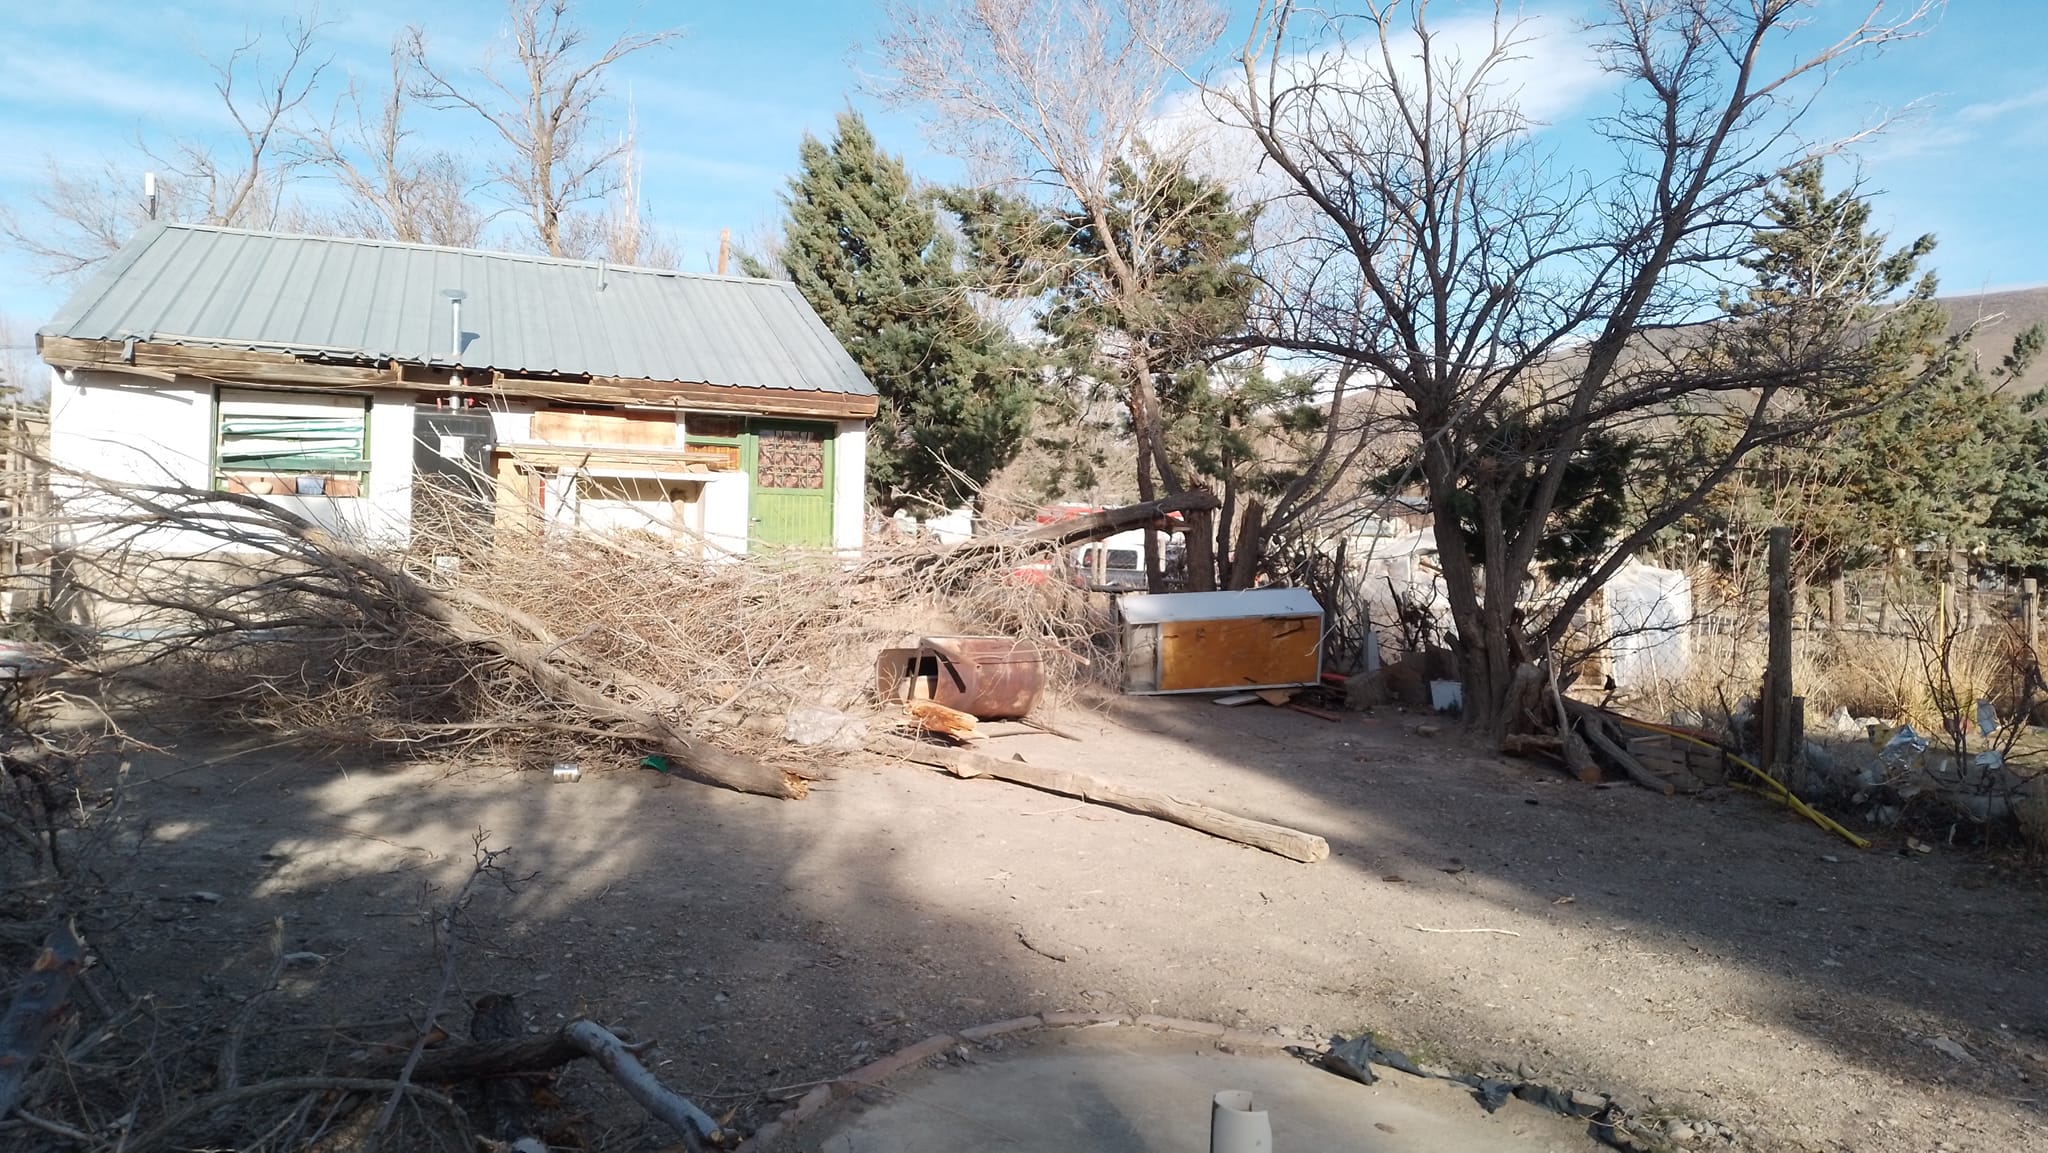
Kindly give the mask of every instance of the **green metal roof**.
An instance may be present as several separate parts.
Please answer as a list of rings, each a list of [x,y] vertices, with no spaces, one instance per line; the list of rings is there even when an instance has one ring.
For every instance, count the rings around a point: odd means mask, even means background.
[[[367,359],[491,369],[518,374],[608,377],[874,396],[875,388],[791,283],[665,271],[590,262],[369,240],[280,234],[198,225],[157,223],[146,226],[61,308],[41,336],[280,351],[331,360]],[[462,291],[460,358],[451,356],[450,302],[444,291]]]

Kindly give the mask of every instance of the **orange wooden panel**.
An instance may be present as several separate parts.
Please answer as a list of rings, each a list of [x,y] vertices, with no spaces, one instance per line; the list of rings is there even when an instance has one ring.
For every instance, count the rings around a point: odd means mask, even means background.
[[[1168,691],[1314,682],[1319,678],[1318,649],[1320,622],[1313,618],[1255,618],[1212,621],[1167,622],[1160,627],[1161,674],[1159,690]]]
[[[559,444],[613,445],[643,447],[674,447],[677,443],[678,424],[673,413],[630,411],[597,412],[562,409],[548,409],[535,412],[532,417],[532,435],[538,440]]]

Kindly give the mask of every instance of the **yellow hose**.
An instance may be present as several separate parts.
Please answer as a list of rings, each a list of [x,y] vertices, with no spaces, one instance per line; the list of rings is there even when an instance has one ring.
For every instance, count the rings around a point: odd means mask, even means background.
[[[1720,746],[1678,728],[1625,717],[1616,717],[1623,726],[1643,729],[1667,735],[1694,745],[1722,753],[1727,759],[1751,773],[1765,787],[1756,789],[1733,782],[1729,784],[1763,795],[1784,805],[1826,830],[1839,836],[1859,849],[1868,849],[1872,842],[1848,830],[1832,819],[1816,810],[1799,798],[1781,783],[1746,760],[1729,752]]]

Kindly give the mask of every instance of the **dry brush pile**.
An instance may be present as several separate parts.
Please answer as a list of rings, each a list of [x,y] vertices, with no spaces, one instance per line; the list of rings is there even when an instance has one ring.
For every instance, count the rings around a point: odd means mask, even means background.
[[[406,749],[484,746],[536,763],[590,743],[664,754],[688,775],[745,791],[800,798],[819,754],[774,739],[789,708],[810,703],[857,710],[871,700],[876,652],[910,634],[946,632],[1009,636],[1038,648],[1054,698],[1099,673],[1107,618],[1078,591],[1030,566],[1050,554],[1046,539],[987,540],[956,547],[906,543],[851,561],[814,553],[696,560],[653,534],[476,530],[439,534],[410,550],[363,548],[263,499],[171,486],[87,489],[79,482],[55,534],[92,544],[66,550],[56,602],[71,634],[92,644],[91,668],[111,679],[202,704],[201,714],[331,744]]]
[[[176,713],[327,744],[394,750],[491,751],[541,765],[575,748],[625,765],[652,751],[701,781],[795,799],[822,768],[817,753],[780,742],[781,716],[799,703],[856,709],[873,694],[875,650],[920,632],[997,632],[1038,646],[1054,695],[1095,674],[1103,620],[1082,594],[1030,567],[1058,544],[1046,539],[889,548],[857,562],[797,555],[707,562],[680,556],[673,541],[640,535],[496,534],[422,540],[418,551],[362,548],[271,502],[171,485],[110,488],[72,477],[48,542],[58,559],[51,629],[73,649],[74,671],[128,705],[177,704]],[[713,1147],[732,1136],[634,1063],[634,1049],[589,1020],[531,1035],[508,998],[486,998],[470,1010],[449,996],[477,882],[500,879],[499,855],[480,839],[472,884],[421,913],[444,960],[437,993],[423,974],[424,1017],[308,1026],[280,1015],[298,963],[275,936],[233,1012],[177,1004],[130,984],[100,946],[153,897],[118,891],[100,879],[108,843],[135,820],[123,816],[118,734],[62,746],[34,726],[11,725],[0,751],[0,958],[19,1003],[0,1025],[0,1144],[145,1153],[192,1145],[256,1150],[523,1148],[534,1120],[490,1088],[512,1074],[544,1081],[566,1063],[591,1060],[689,1148]]]

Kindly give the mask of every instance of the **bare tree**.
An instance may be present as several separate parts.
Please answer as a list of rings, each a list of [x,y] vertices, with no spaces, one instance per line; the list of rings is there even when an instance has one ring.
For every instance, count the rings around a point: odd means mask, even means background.
[[[1204,0],[892,0],[884,6],[890,28],[879,45],[894,76],[890,97],[923,107],[934,142],[967,160],[979,181],[1014,191],[1037,205],[1089,223],[1098,241],[1096,267],[1079,269],[1049,253],[1064,241],[1051,236],[1044,259],[1029,262],[1047,282],[1072,277],[1094,295],[1097,308],[1136,324],[1155,302],[1154,278],[1179,219],[1144,210],[1122,212],[1121,227],[1111,225],[1119,203],[1143,207],[1161,202],[1186,172],[1184,150],[1152,137],[1155,109],[1183,65],[1214,46],[1224,27],[1220,11]],[[1130,338],[1105,348],[1138,450],[1137,488],[1141,501],[1184,490],[1181,470],[1168,452],[1148,342]],[[1152,586],[1160,587],[1159,557],[1147,533],[1146,565]],[[1210,534],[1204,524],[1192,536],[1206,543]]]
[[[140,165],[124,165],[111,160],[87,172],[68,171],[53,158],[47,158],[41,183],[31,198],[35,209],[24,216],[9,206],[0,206],[0,234],[51,278],[68,278],[93,268],[119,250],[136,228],[151,218],[144,197],[144,175]],[[183,206],[168,200],[160,202],[158,212],[166,219],[184,219]]]
[[[1205,90],[1222,120],[1247,129],[1306,226],[1272,257],[1288,289],[1271,295],[1259,343],[1365,368],[1401,398],[1432,510],[1459,652],[1468,724],[1495,732],[1516,721],[1510,700],[1519,666],[1544,660],[1593,592],[1760,446],[1786,434],[1780,400],[1846,354],[1839,343],[1816,344],[1777,364],[1737,368],[1711,352],[1715,338],[1670,330],[1717,314],[1716,299],[1761,223],[1762,192],[1782,166],[1805,152],[1793,127],[1826,78],[1861,54],[1915,33],[1932,0],[1888,21],[1881,5],[1835,40],[1776,69],[1764,65],[1798,24],[1804,0],[1608,0],[1596,50],[1602,68],[1625,85],[1619,107],[1600,124],[1618,159],[1611,173],[1560,170],[1551,162],[1502,73],[1526,48],[1526,29],[1497,9],[1487,42],[1462,52],[1427,24],[1426,3],[1366,2],[1358,15],[1325,13],[1287,0],[1265,0],[1237,57],[1238,74]],[[1572,486],[1612,466],[1611,484],[1641,506],[1608,540],[1572,540]],[[1710,404],[1737,429],[1716,452],[1666,443],[1661,454],[1630,455],[1675,407]],[[1573,546],[1587,549],[1582,566],[1546,600],[1528,599],[1541,560]],[[1658,472],[1626,469],[1655,455]]]
[[[32,325],[19,323],[12,315],[0,312],[0,398],[22,401],[40,401],[46,397],[49,368],[41,364],[35,353]]]
[[[623,138],[610,146],[601,142],[599,110],[607,71],[623,57],[677,40],[680,31],[626,32],[595,53],[586,50],[587,35],[571,18],[572,0],[508,0],[509,60],[488,56],[474,80],[461,80],[430,62],[424,31],[416,26],[409,31],[408,50],[421,75],[415,93],[434,107],[467,109],[483,120],[505,145],[509,152],[488,167],[491,180],[531,222],[536,242],[552,256],[581,256],[592,251],[602,230],[577,223],[578,207],[605,200],[619,186],[617,159],[629,147]]]
[[[616,187],[609,197],[602,221],[603,239],[601,250],[609,261],[619,264],[661,268],[679,268],[681,257],[673,243],[654,224],[651,212],[643,199],[641,168],[637,145],[637,120],[629,109],[621,147],[616,156]]]
[[[205,223],[268,226],[284,214],[283,195],[300,162],[286,147],[290,119],[312,94],[329,62],[315,59],[317,36],[323,25],[315,15],[294,20],[285,27],[282,63],[266,73],[262,64],[263,37],[252,35],[221,61],[211,62],[216,93],[236,127],[239,138],[230,147],[218,149],[189,137],[173,141],[167,154],[148,153],[168,170],[174,183]]]
[[[209,61],[214,89],[236,130],[227,144],[197,136],[176,137],[160,147],[141,142],[142,165],[123,165],[110,161],[91,174],[73,175],[51,160],[45,185],[33,197],[39,211],[26,218],[0,211],[0,234],[54,276],[71,276],[91,268],[117,251],[137,226],[151,218],[267,228],[299,219],[287,195],[300,162],[283,147],[290,121],[316,88],[328,62],[316,58],[320,20],[310,15],[287,23],[279,58],[266,68],[264,37],[252,34],[223,58]],[[155,203],[144,198],[143,168],[158,172]]]
[[[472,183],[463,160],[450,152],[415,149],[407,120],[414,96],[416,65],[403,39],[391,49],[389,85],[371,103],[353,77],[344,103],[339,101],[327,121],[313,123],[296,132],[295,153],[336,181],[348,198],[334,229],[346,234],[389,238],[405,242],[474,248],[481,240],[486,217],[469,199]]]

